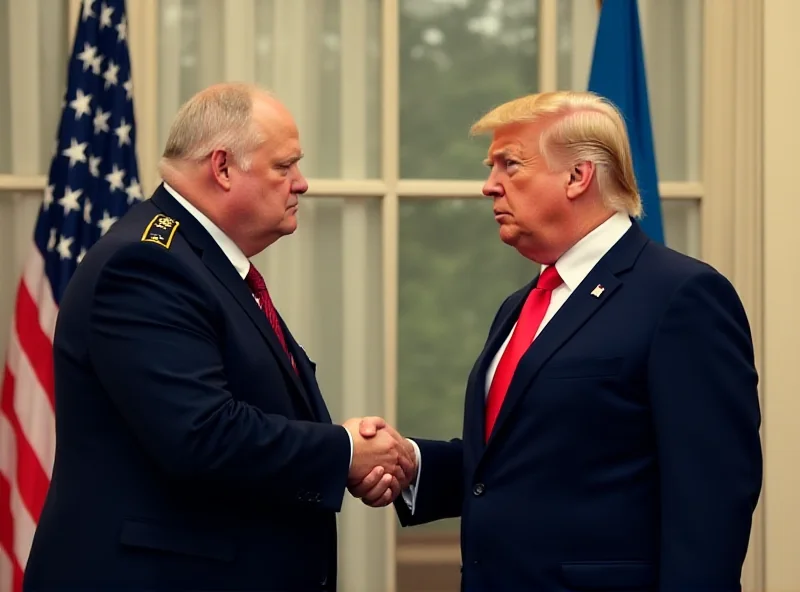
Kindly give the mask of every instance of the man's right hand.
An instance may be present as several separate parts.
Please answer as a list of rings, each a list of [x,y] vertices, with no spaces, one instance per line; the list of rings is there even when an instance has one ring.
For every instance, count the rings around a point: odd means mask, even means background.
[[[348,489],[353,496],[361,499],[365,504],[375,507],[380,507],[390,504],[416,477],[416,455],[412,444],[381,418],[377,417],[366,417],[362,419],[352,419],[344,424],[353,437],[354,447],[354,457],[348,481]],[[383,463],[375,464],[366,472],[356,465],[356,452],[360,443],[375,441],[377,436],[381,436],[380,446],[385,455],[387,450],[395,461],[394,466],[390,467]],[[372,461],[368,456],[363,466],[368,467]],[[356,429],[357,433],[352,432]]]
[[[400,445],[392,435],[382,429],[386,424],[381,418],[371,418],[370,425],[374,425],[374,430],[369,430],[365,437],[361,432],[362,418],[354,418],[347,421],[342,425],[351,435],[353,442],[353,457],[348,478],[349,485],[361,482],[365,477],[378,468],[382,468],[382,475],[389,474],[395,474],[399,465],[399,457],[401,453]]]

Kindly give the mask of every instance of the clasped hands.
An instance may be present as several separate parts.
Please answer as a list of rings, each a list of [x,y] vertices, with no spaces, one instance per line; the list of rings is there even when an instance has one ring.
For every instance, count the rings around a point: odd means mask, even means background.
[[[350,493],[367,505],[374,507],[383,507],[393,502],[401,492],[416,481],[417,464],[414,446],[380,417],[351,418],[343,424],[353,438],[353,457],[347,483]]]

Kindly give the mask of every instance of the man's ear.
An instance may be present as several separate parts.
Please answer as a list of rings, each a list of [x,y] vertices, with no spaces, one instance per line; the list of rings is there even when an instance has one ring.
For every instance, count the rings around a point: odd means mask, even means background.
[[[231,185],[230,172],[230,155],[224,150],[214,150],[211,154],[210,159],[212,174],[216,183],[225,190],[229,190]]]
[[[595,173],[595,165],[590,161],[583,161],[573,166],[569,173],[569,178],[566,189],[568,198],[573,199],[578,197],[583,194],[587,190],[591,183]]]

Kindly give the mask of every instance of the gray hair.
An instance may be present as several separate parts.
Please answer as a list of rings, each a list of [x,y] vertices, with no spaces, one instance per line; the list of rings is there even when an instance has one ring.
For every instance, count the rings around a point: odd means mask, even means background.
[[[197,93],[181,106],[171,125],[160,165],[161,170],[173,163],[183,161],[199,161],[210,155],[214,150],[223,149],[229,152],[237,166],[246,171],[251,165],[251,153],[264,139],[253,122],[252,114],[254,96],[258,93],[269,94],[254,85],[239,83],[226,83],[212,86]]]

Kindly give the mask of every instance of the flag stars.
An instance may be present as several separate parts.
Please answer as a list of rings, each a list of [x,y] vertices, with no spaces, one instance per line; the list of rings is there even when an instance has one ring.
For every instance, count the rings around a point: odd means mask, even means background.
[[[112,172],[106,175],[105,179],[109,184],[111,190],[124,190],[124,186],[123,179],[126,173],[124,169],[120,170],[116,164],[114,164]]]
[[[92,176],[99,179],[100,175],[99,166],[102,161],[102,157],[90,156],[89,159],[89,169]]]
[[[83,72],[87,71],[94,64],[97,57],[97,47],[93,46],[88,43],[84,43],[84,48],[82,52],[75,57],[83,63]]]
[[[64,209],[64,216],[66,217],[73,211],[80,211],[81,208],[78,201],[84,191],[81,189],[72,190],[69,186],[67,186],[63,197],[58,202],[60,206]]]
[[[107,68],[103,75],[105,82],[104,88],[107,89],[111,86],[118,84],[118,80],[119,66],[115,64],[113,60],[110,60]]]
[[[74,241],[74,237],[68,237],[63,235],[58,239],[58,243],[56,247],[56,250],[62,260],[71,259],[73,256],[71,250],[72,245]]]
[[[84,43],[84,48],[82,52],[75,57],[83,63],[83,71],[87,71],[91,67],[94,74],[99,75],[101,71],[101,67],[104,57],[97,54],[97,47],[88,43]]]
[[[90,105],[92,98],[91,94],[86,95],[81,89],[76,89],[76,98],[70,102],[70,106],[75,112],[75,121],[79,120],[84,115],[91,115],[91,109]]]
[[[94,133],[98,134],[102,132],[109,132],[109,127],[108,122],[111,112],[104,112],[101,108],[97,108],[95,112],[95,116],[93,120],[94,129]]]
[[[94,74],[99,76],[101,74],[102,64],[104,57],[105,56],[99,55],[92,60],[92,70]]]
[[[77,264],[80,264],[85,256],[87,252],[86,248],[82,247],[79,254],[76,259]]]
[[[92,224],[91,214],[92,206],[91,201],[87,198],[84,203],[83,212],[83,219],[86,224]]]
[[[92,7],[95,1],[96,0],[83,0],[82,15],[82,20],[85,21],[89,18],[97,16],[93,11]]]
[[[85,152],[89,142],[78,143],[74,136],[70,141],[71,143],[69,148],[65,149],[62,153],[63,156],[68,156],[70,163],[70,168],[74,167],[78,162],[85,163],[87,159]]]
[[[50,252],[54,250],[57,242],[57,228],[51,228],[48,242],[47,246],[47,250]]]
[[[117,217],[111,217],[108,212],[109,211],[104,211],[103,218],[98,221],[97,225],[101,232],[101,236],[105,235],[117,220]]]
[[[135,201],[143,201],[143,196],[140,184],[136,178],[133,178],[131,184],[127,187],[126,191],[128,198],[126,203],[131,204]]]
[[[124,90],[125,88],[126,94],[126,98],[131,101],[133,94],[133,87],[132,80],[129,75],[128,79],[123,85]]]
[[[119,24],[115,27],[117,31],[118,35],[118,41],[121,42],[127,39],[127,21],[126,16],[123,16]]]
[[[121,120],[119,127],[115,128],[114,132],[117,136],[119,140],[119,146],[121,147],[127,144],[131,144],[130,134],[132,127],[131,125],[126,123],[124,117]]]
[[[100,25],[100,31],[106,27],[112,27],[113,24],[111,18],[115,8],[107,6],[104,1],[101,6]]]

